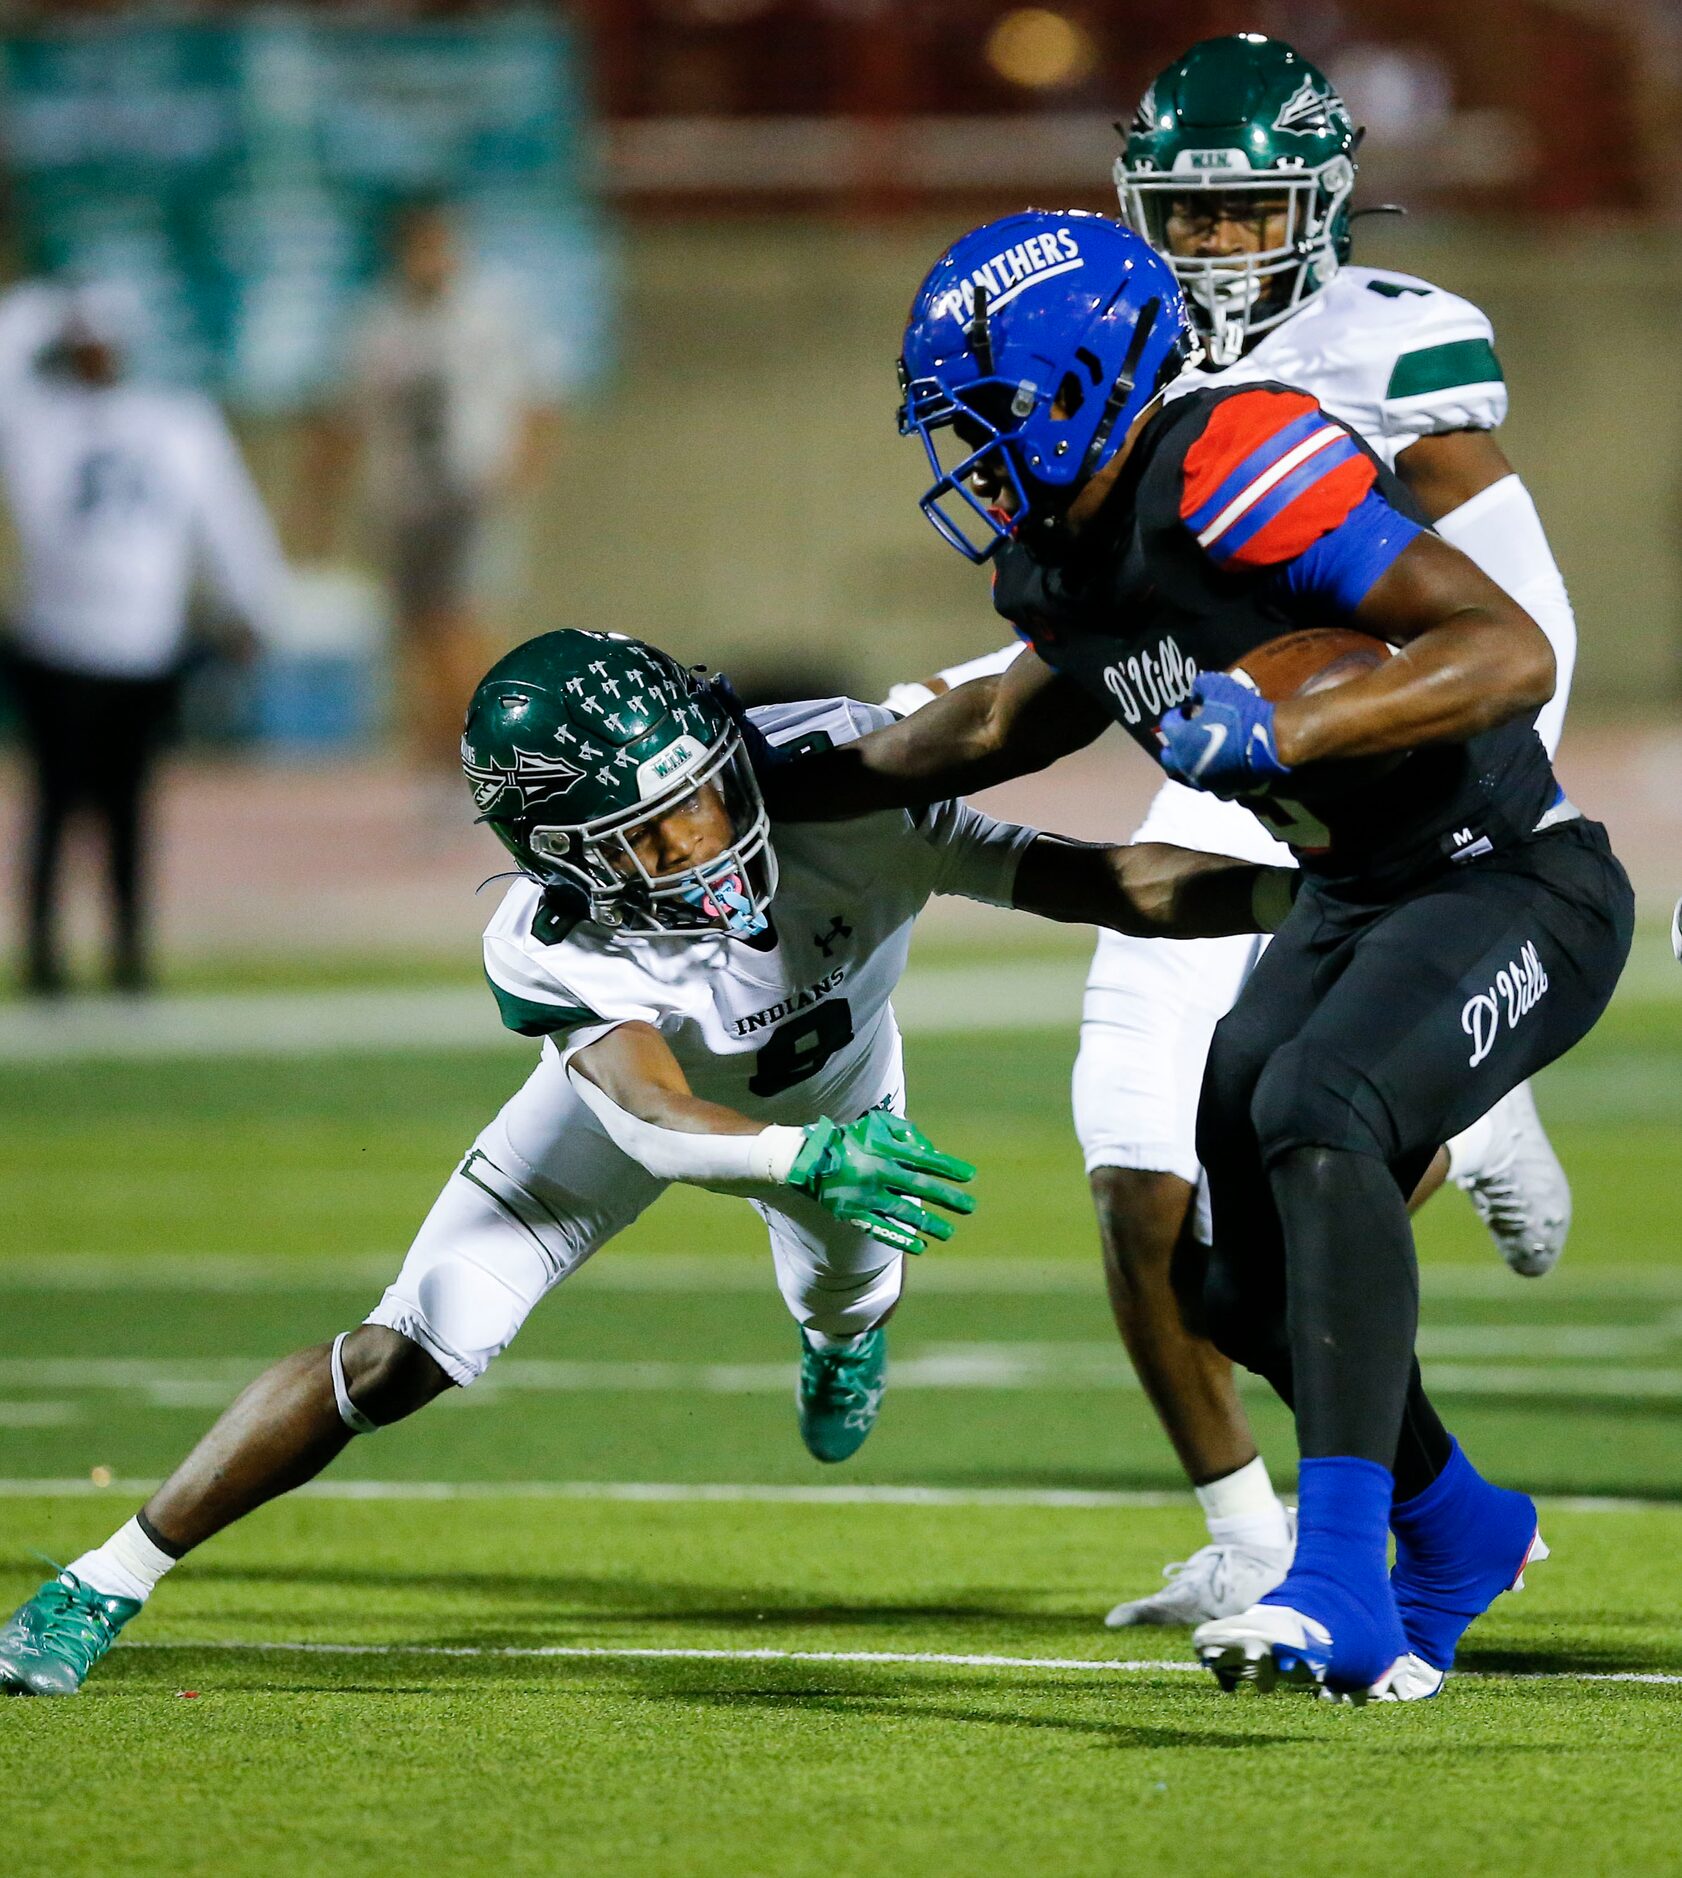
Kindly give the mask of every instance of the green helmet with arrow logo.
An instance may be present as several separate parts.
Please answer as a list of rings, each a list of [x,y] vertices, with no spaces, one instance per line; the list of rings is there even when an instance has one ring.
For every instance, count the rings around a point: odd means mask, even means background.
[[[751,937],[765,930],[776,874],[765,807],[735,718],[713,685],[654,646],[617,634],[568,630],[533,638],[500,659],[475,689],[464,728],[461,758],[479,813],[526,873],[544,884],[577,914],[623,932]],[[699,801],[720,835],[711,852],[664,873],[650,866],[644,834],[674,812]]]

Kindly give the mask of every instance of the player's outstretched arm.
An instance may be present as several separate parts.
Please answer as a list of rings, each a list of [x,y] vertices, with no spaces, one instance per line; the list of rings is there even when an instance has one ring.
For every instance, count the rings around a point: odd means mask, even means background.
[[[655,1177],[736,1193],[780,1185],[805,1192],[831,1213],[901,1252],[921,1252],[926,1238],[949,1239],[954,1227],[929,1207],[966,1215],[976,1204],[957,1184],[973,1179],[973,1166],[938,1151],[908,1120],[876,1111],[843,1126],[823,1117],[803,1127],[763,1125],[735,1109],[696,1097],[669,1046],[652,1025],[629,1021],[575,1053],[567,1064],[572,1084],[618,1147]]]
[[[1213,937],[1278,929],[1291,907],[1302,877],[1297,868],[1260,865],[1162,843],[1115,845],[1080,843],[1043,833],[1024,851],[1015,876],[1014,906],[1053,920],[1100,925],[1137,936],[1175,938]]]
[[[788,821],[838,820],[892,808],[918,808],[1032,773],[1094,740],[1109,722],[1102,709],[1028,650],[1001,673],[960,684],[902,720],[835,748],[777,764],[764,782],[772,818]]]
[[[1421,534],[1402,551],[1356,606],[1352,623],[1400,648],[1382,667],[1346,685],[1280,703],[1273,719],[1278,761],[1291,767],[1322,759],[1384,754],[1427,744],[1461,742],[1515,717],[1533,717],[1552,695],[1556,678],[1554,654],[1536,622],[1467,556],[1433,535]]]

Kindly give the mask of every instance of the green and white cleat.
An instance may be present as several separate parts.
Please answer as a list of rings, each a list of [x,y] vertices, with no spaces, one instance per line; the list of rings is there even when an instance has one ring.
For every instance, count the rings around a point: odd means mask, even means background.
[[[0,1692],[16,1695],[64,1696],[77,1694],[91,1668],[107,1653],[123,1626],[143,1608],[138,1600],[100,1594],[64,1570],[21,1606],[0,1631]]]
[[[886,1385],[886,1332],[879,1327],[863,1333],[847,1348],[830,1351],[815,1350],[801,1333],[802,1354],[797,1389],[800,1434],[810,1453],[821,1462],[834,1463],[846,1460],[859,1449],[875,1424]]]

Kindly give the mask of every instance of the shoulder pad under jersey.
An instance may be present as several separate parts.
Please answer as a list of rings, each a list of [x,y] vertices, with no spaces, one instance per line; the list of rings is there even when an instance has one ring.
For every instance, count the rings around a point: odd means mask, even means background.
[[[519,1034],[535,1038],[597,1021],[595,1010],[558,974],[563,968],[555,954],[569,939],[572,927],[563,920],[558,925],[543,890],[534,880],[515,880],[485,931],[483,946],[484,970],[504,1025]]]
[[[1345,427],[1332,419],[1306,392],[1279,385],[1263,385],[1209,398],[1207,412],[1181,461],[1178,518],[1202,550],[1221,568],[1258,570],[1294,560],[1347,518],[1375,485],[1378,469]]]
[[[1366,267],[1345,267],[1306,309],[1268,334],[1239,365],[1209,381],[1218,384],[1271,378],[1311,391],[1327,411],[1353,427],[1388,462],[1415,437],[1460,429],[1494,429],[1506,418],[1507,394],[1488,318],[1473,303],[1413,276]]]

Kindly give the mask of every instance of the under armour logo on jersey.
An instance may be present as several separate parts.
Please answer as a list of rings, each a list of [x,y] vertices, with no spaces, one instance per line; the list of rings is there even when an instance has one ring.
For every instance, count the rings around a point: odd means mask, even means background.
[[[1499,970],[1489,991],[1475,993],[1463,1006],[1461,1025],[1473,1045],[1468,1064],[1475,1068],[1490,1055],[1499,1034],[1504,1009],[1508,1029],[1514,1029],[1522,1017],[1532,1010],[1549,988],[1549,981],[1534,942],[1526,941],[1517,957]]]
[[[813,942],[820,950],[826,959],[832,956],[833,943],[842,938],[851,938],[854,929],[847,924],[842,916],[836,915],[831,918],[830,926],[827,932],[813,934]]]

